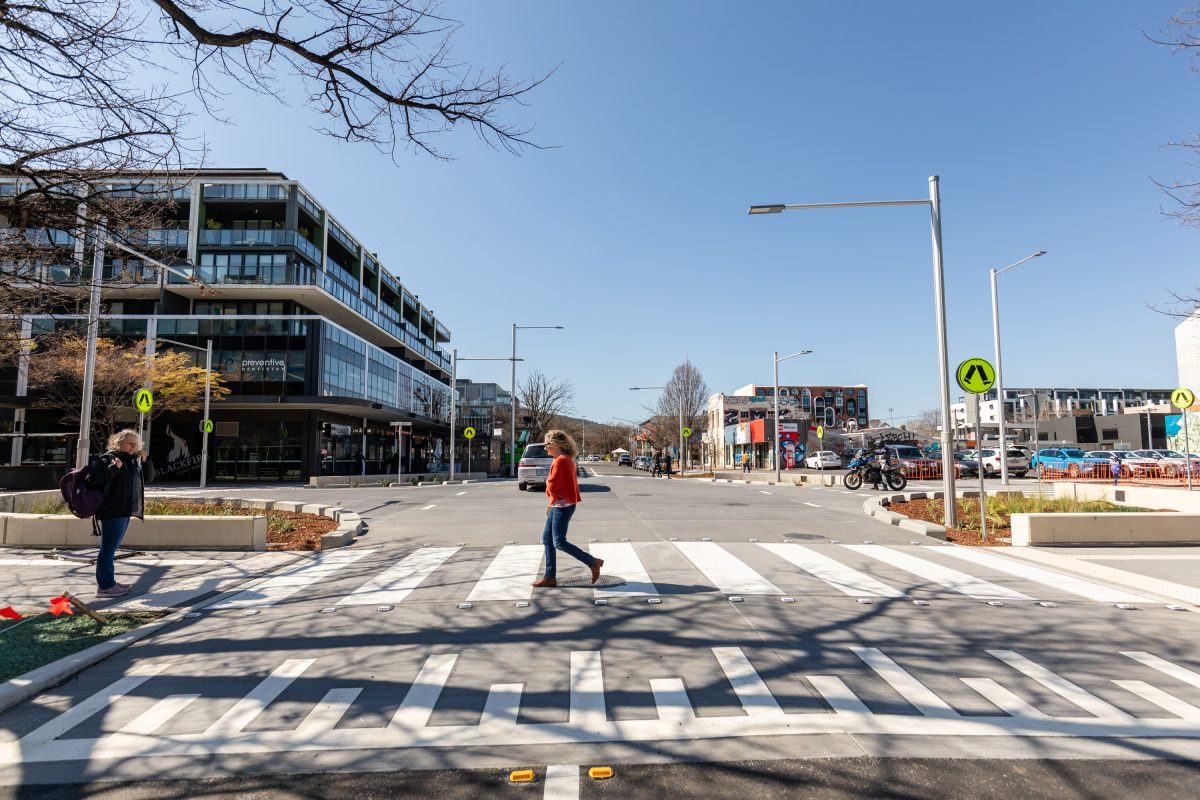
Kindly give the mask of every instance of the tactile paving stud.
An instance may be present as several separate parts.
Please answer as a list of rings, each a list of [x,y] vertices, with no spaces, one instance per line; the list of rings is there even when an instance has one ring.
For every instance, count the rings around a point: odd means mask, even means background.
[[[535,779],[534,770],[529,769],[511,771],[509,778],[510,782],[531,782]]]
[[[463,542],[460,542],[456,543],[457,548],[458,547],[464,547],[465,545],[465,543]]]
[[[754,543],[758,542],[760,540],[757,538],[751,538],[750,537],[749,542]]]
[[[1118,603],[1114,605],[1116,608],[1124,610],[1136,610],[1137,608],[1135,605],[1122,603]]]
[[[599,779],[599,780],[612,778],[614,774],[612,767],[608,766],[599,766],[589,768],[588,772],[588,776],[593,779]]]
[[[473,603],[468,602],[458,603],[457,606],[460,609],[469,609],[473,608]]]
[[[865,605],[869,605],[873,604],[873,600],[866,598],[857,598],[856,601],[857,603]]]
[[[738,603],[743,602],[743,597],[734,595],[728,597],[729,602]]]
[[[916,606],[925,607],[930,606],[930,602],[926,600],[921,600],[913,600],[913,605]]]
[[[913,540],[915,541],[909,541],[908,543],[911,545],[919,545],[922,543],[918,541]]]
[[[601,599],[594,599],[594,605],[607,605],[609,600],[601,598]]]
[[[841,544],[840,540],[835,539],[831,539],[830,541],[829,539],[829,543],[834,544]]]
[[[527,601],[518,601],[514,604],[516,608],[526,608],[531,604]]]
[[[257,615],[261,613],[261,609],[249,609],[244,612],[243,616],[252,616]]]
[[[795,603],[795,598],[788,596],[780,597],[780,601],[784,603]]]
[[[1166,608],[1173,611],[1183,611],[1187,610],[1186,607],[1179,605],[1167,605]]]
[[[646,603],[656,605],[662,602],[661,598],[656,597],[652,597],[647,599]]]
[[[874,544],[874,541],[872,540],[863,540],[863,543],[866,544]]]
[[[631,538],[627,537],[623,537],[620,541],[625,542],[629,542]]]
[[[1005,605],[1004,601],[996,600],[988,600],[987,603],[989,606],[1000,607]]]
[[[712,541],[711,537],[704,537],[703,536],[702,541],[706,542],[710,542]]]
[[[200,612],[190,612],[186,614],[185,613],[184,618],[189,619],[197,618],[201,616]]]
[[[426,543],[422,546],[425,547],[431,547],[432,545],[432,543]]]
[[[1039,606],[1047,608],[1054,608],[1058,607],[1058,604],[1052,602],[1046,601],[1042,601],[1038,602]]]
[[[588,539],[589,543],[594,543],[600,541],[596,538],[590,538]]]
[[[669,537],[669,541],[678,541],[678,537]]]
[[[389,612],[395,607],[391,605],[381,605],[377,607],[377,612]]]
[[[515,543],[514,540],[506,540],[505,544],[508,545],[512,545]]]
[[[337,613],[337,607],[326,607],[321,609],[320,613],[328,614],[329,613]]]

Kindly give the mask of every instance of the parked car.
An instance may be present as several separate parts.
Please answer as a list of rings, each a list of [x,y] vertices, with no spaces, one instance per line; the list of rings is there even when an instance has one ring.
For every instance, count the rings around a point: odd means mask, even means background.
[[[591,454],[587,456],[586,460],[590,462],[597,462],[601,461],[601,456],[598,454]]]
[[[940,458],[931,458],[926,456],[919,447],[911,445],[885,445],[892,460],[899,463],[907,477],[921,479],[942,477],[942,466]]]
[[[635,458],[632,466],[636,469],[646,471],[650,470],[652,466],[652,457],[648,456],[639,456]]]
[[[999,448],[988,448],[981,451],[978,461],[987,477],[1001,474],[1000,453]],[[1009,448],[1007,452],[1007,464],[1008,472],[1023,478],[1030,468],[1029,461],[1020,450]]]
[[[965,451],[954,452],[955,463],[958,467],[958,477],[978,477],[979,473],[979,465],[978,461],[968,457]]]
[[[523,491],[531,487],[545,486],[554,459],[549,455],[544,444],[536,443],[527,445],[518,464],[518,489]]]
[[[1181,453],[1167,449],[1146,449],[1132,451],[1138,457],[1153,458],[1157,460],[1161,476],[1168,478],[1182,477],[1186,475],[1185,464],[1190,464],[1193,477],[1200,476],[1200,463],[1187,458]]]
[[[625,454],[620,454],[617,460],[618,466],[632,466],[632,457],[627,453]]]
[[[826,469],[838,469],[843,465],[840,456],[834,451],[821,450],[810,453],[804,460],[804,466],[808,468],[821,470]]]
[[[1159,473],[1159,467],[1158,460],[1151,458],[1138,457],[1132,451],[1122,450],[1111,450],[1109,451],[1088,451],[1087,456],[1097,458],[1103,458],[1111,461],[1114,456],[1121,462],[1121,477],[1157,477]]]
[[[1102,477],[1108,473],[1108,460],[1088,456],[1086,452],[1077,448],[1042,448],[1035,454],[1036,468],[1039,474],[1043,475],[1049,471],[1063,471],[1070,477]]]

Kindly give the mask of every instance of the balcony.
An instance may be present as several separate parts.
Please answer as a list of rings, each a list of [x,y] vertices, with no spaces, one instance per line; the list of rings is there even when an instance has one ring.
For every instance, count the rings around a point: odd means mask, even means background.
[[[128,230],[120,234],[120,238],[130,245],[163,248],[187,249],[189,241],[189,232],[185,229],[171,229],[164,229]]]
[[[296,237],[296,231],[277,229],[270,229],[262,230],[258,229],[210,230],[206,229],[199,232],[199,245],[204,246],[235,247],[251,246],[292,246]]]
[[[283,266],[199,266],[191,270],[200,282],[210,285],[250,284],[255,285],[288,286],[308,286],[315,285],[317,272],[314,268],[298,265],[285,265]],[[173,285],[187,285],[191,282],[180,275],[171,273],[168,278],[168,282]],[[183,266],[180,271],[187,272],[190,268]]]
[[[31,244],[46,246],[70,246],[74,244],[74,237],[67,231],[55,229],[37,228],[0,228],[0,240],[9,239],[22,239]]]

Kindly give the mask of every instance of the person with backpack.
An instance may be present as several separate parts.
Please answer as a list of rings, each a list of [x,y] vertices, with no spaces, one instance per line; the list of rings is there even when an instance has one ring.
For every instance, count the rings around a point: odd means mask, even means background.
[[[115,556],[133,516],[144,520],[144,484],[154,478],[153,466],[142,447],[142,438],[136,430],[124,429],[110,436],[107,443],[107,451],[93,460],[83,480],[87,486],[104,491],[104,500],[95,516],[101,531],[101,545],[96,561],[97,597],[118,597],[128,593],[130,586],[115,581]]]

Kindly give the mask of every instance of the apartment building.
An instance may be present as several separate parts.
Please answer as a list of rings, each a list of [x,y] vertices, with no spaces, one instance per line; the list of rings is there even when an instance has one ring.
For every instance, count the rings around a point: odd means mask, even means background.
[[[111,246],[104,254],[101,336],[148,341],[150,350],[176,347],[160,338],[204,348],[211,341],[214,366],[233,393],[212,407],[208,475],[212,481],[297,481],[317,475],[438,471],[448,459],[450,358],[443,349],[451,332],[394,269],[299,182],[278,171],[255,169],[204,169],[183,180],[137,175],[139,196],[172,197],[154,229],[117,233],[131,243],[151,244],[175,270],[169,273]],[[20,364],[0,364],[0,463],[12,466],[66,466],[73,463],[77,431],[67,429],[52,412],[32,407]],[[149,431],[150,455],[160,476],[182,482],[198,479],[201,448],[200,413],[156,417]],[[28,270],[85,300],[91,280],[94,235],[81,242],[59,231],[38,263],[0,264],[0,270]],[[32,337],[86,325],[83,303],[58,314],[22,317],[23,330]],[[0,235],[29,236],[39,232],[20,229],[19,210],[4,201],[23,190],[16,180],[0,177]]]

